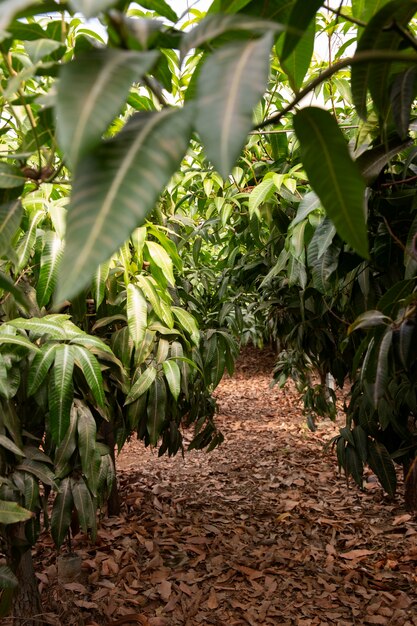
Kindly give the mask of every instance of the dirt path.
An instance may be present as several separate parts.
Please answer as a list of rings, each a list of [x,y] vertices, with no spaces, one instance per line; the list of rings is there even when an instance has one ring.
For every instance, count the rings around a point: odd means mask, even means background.
[[[417,625],[417,541],[417,525],[403,509],[400,498],[389,503],[371,475],[364,493],[353,487],[348,490],[344,479],[336,474],[333,454],[323,452],[323,444],[336,432],[330,423],[322,424],[314,435],[306,429],[296,394],[291,386],[283,390],[269,388],[272,355],[246,352],[239,361],[236,377],[224,380],[217,392],[220,410],[218,421],[225,435],[225,443],[212,453],[194,452],[183,457],[160,458],[135,441],[126,448],[119,459],[122,492],[126,505],[121,517],[102,520],[95,547],[78,538],[75,547],[83,557],[83,579],[63,586],[57,584],[53,550],[45,541],[39,555],[45,565],[40,577],[45,603],[50,612],[51,624],[140,624],[156,626],[239,625],[281,625],[296,626],[390,624],[394,626]]]

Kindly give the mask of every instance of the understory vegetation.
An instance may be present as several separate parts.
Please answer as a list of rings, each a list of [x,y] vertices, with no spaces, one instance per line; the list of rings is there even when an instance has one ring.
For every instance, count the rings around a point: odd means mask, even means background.
[[[0,316],[0,562],[1,616],[11,611],[19,619],[40,612],[34,575],[26,564],[42,526],[48,526],[58,549],[79,529],[95,538],[97,510],[118,511],[115,454],[133,434],[163,455],[194,449],[213,450],[224,438],[216,425],[213,392],[225,372],[232,374],[240,344],[274,345],[278,351],[273,381],[280,386],[291,376],[302,394],[307,424],[314,430],[317,417],[336,418],[336,387],[347,389],[346,424],[333,442],[339,467],[362,488],[364,465],[371,467],[388,495],[395,495],[398,463],[404,471],[406,507],[417,510],[417,396],[416,197],[417,161],[415,108],[417,47],[415,15],[417,0],[351,0],[333,8],[318,0],[214,0],[206,13],[192,7],[181,17],[166,0],[131,2],[123,0],[4,0],[0,4]],[[191,442],[184,445],[184,429],[193,428]]]

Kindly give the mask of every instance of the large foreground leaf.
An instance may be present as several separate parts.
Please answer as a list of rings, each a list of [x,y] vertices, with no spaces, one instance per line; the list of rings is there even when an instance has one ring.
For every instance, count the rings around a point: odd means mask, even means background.
[[[324,4],[324,0],[310,0],[307,2],[304,0],[296,0],[292,8],[288,24],[290,28],[286,33],[281,57],[281,61],[285,61],[294,50],[305,33],[319,8]]]
[[[193,119],[192,109],[188,107],[182,109],[168,109],[158,112],[139,114],[131,119],[121,133],[98,148],[96,152],[82,160],[76,171],[68,217],[66,249],[63,256],[61,280],[57,296],[58,302],[72,297],[88,284],[98,266],[109,258],[127,239],[135,227],[143,222],[147,214],[153,207],[164,186],[178,167],[189,143]]]
[[[29,519],[33,516],[32,512],[25,509],[18,505],[17,503],[3,500],[0,500],[0,524],[9,524],[21,522],[25,521]]]
[[[90,18],[95,16],[116,4],[116,0],[70,0],[70,3],[74,11],[81,12],[86,18]]]
[[[367,233],[364,210],[364,200],[365,184],[356,164],[351,160],[346,142],[335,120],[327,111],[314,107],[306,107],[297,113],[294,119],[294,127],[301,146],[302,161],[311,184],[321,201],[323,207],[334,224],[340,236],[364,257],[368,255]]]
[[[270,33],[260,39],[241,42],[222,47],[209,58],[204,65],[198,80],[198,110],[196,124],[208,157],[224,178],[228,176],[243,147],[247,134],[252,129],[252,111],[266,89],[269,69],[269,55],[273,39]]]
[[[110,123],[119,112],[126,99],[132,84],[151,68],[158,56],[157,52],[120,51],[112,49],[94,50],[62,66],[57,97],[57,131],[60,144],[70,163],[74,165],[80,157],[97,145]]]

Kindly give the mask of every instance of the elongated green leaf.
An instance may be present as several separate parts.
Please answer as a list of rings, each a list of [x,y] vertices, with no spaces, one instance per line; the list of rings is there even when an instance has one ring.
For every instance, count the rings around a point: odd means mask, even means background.
[[[165,0],[141,0],[139,3],[140,5],[149,10],[155,11],[161,16],[165,17],[174,23],[178,22],[178,17],[177,15]]]
[[[155,242],[151,241],[146,241],[145,245],[148,251],[151,262],[155,263],[162,271],[167,281],[173,285],[175,284],[175,281],[173,273],[173,265],[172,261],[170,257],[164,248],[159,244]]]
[[[357,45],[356,54],[369,50],[398,50],[403,40],[401,33],[389,27],[394,21],[404,28],[417,9],[417,0],[391,0],[371,18]],[[389,105],[389,91],[388,86],[390,78],[391,62],[384,63],[378,62],[356,63],[352,65],[351,78],[352,97],[358,114],[365,120],[367,116],[367,93],[370,89],[376,107],[383,115]]]
[[[378,177],[382,170],[393,157],[413,143],[411,140],[407,140],[403,141],[396,137],[363,152],[356,161],[361,173],[368,185],[372,184]]]
[[[71,488],[73,496],[75,507],[76,508],[81,529],[86,533],[91,529],[94,538],[96,526],[96,512],[93,500],[89,490],[85,482],[81,477],[78,480],[72,479]]]
[[[77,406],[78,416],[77,426],[78,436],[78,444],[81,462],[81,466],[84,474],[87,478],[90,478],[92,469],[92,462],[96,446],[96,422],[89,408],[81,401],[75,400]]]
[[[180,393],[181,387],[181,376],[179,367],[174,360],[167,360],[162,363],[164,373],[171,393],[175,400],[177,401]]]
[[[9,189],[19,187],[23,187],[25,183],[25,178],[20,169],[7,163],[3,161],[0,161],[0,189]]]
[[[327,111],[314,107],[306,107],[298,112],[294,118],[294,127],[298,138],[300,142],[303,164],[312,186],[319,197],[328,216],[333,222],[340,236],[365,258],[368,254],[367,231],[364,210],[364,202],[365,184],[356,165],[352,160],[349,154],[346,142],[335,120]]]
[[[49,424],[52,437],[55,443],[59,444],[64,437],[70,423],[70,412],[73,400],[74,389],[73,384],[74,354],[74,347],[66,344],[57,346],[55,352],[55,359],[52,373],[49,397]]]
[[[205,148],[208,157],[224,179],[228,176],[242,149],[248,133],[252,127],[252,113],[255,106],[265,92],[269,70],[269,56],[272,43],[272,35],[268,34],[260,39],[237,43],[224,46],[211,55],[204,65],[198,80],[198,93],[196,127]]]
[[[151,445],[156,446],[165,420],[166,398],[167,395],[165,381],[158,378],[156,378],[149,391],[147,410],[147,428]]]
[[[355,447],[348,443],[345,449],[345,470],[347,475],[351,475],[359,487],[362,488],[363,484],[363,463]]]
[[[208,374],[211,383],[213,387],[213,389],[217,387],[221,380],[223,376],[225,370],[226,364],[226,358],[225,353],[221,346],[218,346],[214,356],[213,362],[210,366]]]
[[[104,408],[105,404],[105,397],[101,369],[98,361],[94,355],[87,349],[81,346],[74,346],[74,355],[76,364],[80,367],[97,403],[100,407]]]
[[[97,337],[83,333],[80,331],[77,335],[71,339],[71,343],[78,345],[86,346],[94,352],[97,353],[105,353],[109,357],[114,356],[112,351],[110,347],[102,340]]]
[[[387,325],[393,322],[392,320],[380,311],[376,310],[369,310],[362,314],[349,326],[348,333],[349,334],[354,331],[361,328],[367,330],[374,327],[382,325]]]
[[[106,283],[109,273],[109,269],[110,265],[108,262],[100,265],[94,275],[93,280],[93,284],[92,289],[93,293],[93,297],[95,301],[96,309],[98,309],[104,299],[105,293]]]
[[[388,361],[389,353],[391,348],[393,335],[393,330],[388,327],[381,341],[377,359],[377,366],[375,382],[373,392],[373,400],[375,408],[377,408],[379,401],[384,395],[387,389],[386,389],[388,377],[388,370],[389,366]]]
[[[79,415],[77,405],[73,404],[71,408],[70,417],[70,423],[65,436],[56,451],[54,461],[56,478],[62,478],[66,469],[67,471],[69,461],[77,446],[77,440],[76,436],[78,419]]]
[[[37,211],[33,216],[30,223],[29,227],[22,238],[19,242],[16,251],[18,259],[17,264],[17,270],[20,271],[26,265],[33,250],[34,245],[36,240],[36,231],[37,227],[44,216],[43,211]]]
[[[8,566],[4,565],[0,565],[0,589],[14,589],[19,585],[18,580],[12,570]]]
[[[82,156],[99,144],[102,136],[123,105],[133,82],[137,80],[152,67],[158,56],[158,52],[142,52],[103,49],[90,52],[61,67],[57,99],[57,131],[60,144],[67,157],[70,164],[75,165]]]
[[[411,107],[415,98],[417,86],[417,70],[414,66],[395,76],[390,95],[394,120],[401,139],[407,139],[411,115]]]
[[[71,478],[66,478],[61,482],[59,492],[56,497],[53,505],[51,517],[51,533],[56,546],[58,549],[60,547],[66,537],[71,521],[72,512],[74,504],[71,486]]]
[[[29,41],[25,43],[25,49],[29,57],[34,64],[38,63],[42,59],[62,47],[62,43],[54,40],[45,38],[46,39],[40,39],[33,41]]]
[[[391,497],[394,497],[397,485],[397,479],[394,464],[386,448],[380,442],[374,441],[368,441],[368,451],[367,462],[378,478],[382,486]]]
[[[62,274],[57,297],[58,301],[71,297],[87,285],[99,265],[123,244],[137,225],[144,220],[146,215],[153,207],[163,187],[177,168],[188,146],[193,115],[189,107],[176,110],[167,109],[154,113],[139,114],[131,118],[123,131],[100,147],[95,153],[82,161],[75,174],[72,199],[68,214],[67,241],[62,266]]]
[[[129,284],[127,288],[127,315],[129,331],[135,346],[137,348],[143,340],[147,326],[147,303],[140,289],[135,285]]]
[[[6,29],[17,13],[23,10],[34,3],[34,0],[3,0],[0,4],[0,31],[6,30]]]
[[[44,380],[55,358],[56,344],[47,344],[42,346],[39,353],[34,358],[29,371],[28,378],[28,395],[34,395]]]
[[[309,214],[321,207],[321,202],[319,198],[316,193],[312,192],[308,192],[304,197],[299,206],[297,212],[296,216],[290,224],[290,227],[295,227],[299,223],[303,221]]]
[[[132,386],[126,398],[125,405],[127,405],[135,401],[147,391],[154,382],[156,377],[157,371],[153,366],[149,366],[139,377],[135,383]]]
[[[281,61],[283,69],[287,74],[291,85],[294,91],[298,91],[302,85],[305,77],[310,65],[314,49],[315,35],[315,21],[312,21],[289,54],[283,59],[281,54]],[[307,3],[303,2],[303,6],[310,7],[310,2]],[[287,41],[288,40],[284,40],[284,48]]]
[[[46,233],[46,239],[40,262],[40,272],[38,282],[36,288],[38,307],[44,307],[49,301],[55,288],[58,276],[58,271],[63,252],[63,243],[59,237],[53,231]]]
[[[24,504],[27,509],[33,511],[40,506],[39,488],[39,484],[37,479],[33,475],[28,473],[23,473],[24,489]]]
[[[284,43],[282,53],[280,56],[282,61],[286,60],[294,50],[307,30],[314,17],[319,8],[324,4],[324,0],[310,0],[306,3],[305,0],[296,0],[292,8],[288,23],[289,29],[285,35]]]
[[[52,339],[63,340],[67,338],[67,337],[63,323],[66,319],[63,315],[62,319],[59,317],[48,315],[47,316],[39,318],[34,317],[26,319],[27,318],[17,318],[8,322],[8,325],[18,329],[26,330],[36,337],[48,336]]]
[[[12,238],[15,234],[20,224],[23,212],[22,206],[19,199],[11,203],[3,204],[0,207],[0,250],[5,251],[10,247],[10,243]]]
[[[37,478],[43,483],[52,487],[55,487],[54,475],[50,468],[44,463],[32,460],[28,458],[23,460],[20,464],[16,466],[16,469],[23,472],[27,472],[31,474]]]
[[[70,4],[75,12],[80,12],[87,18],[91,18],[96,16],[101,12],[106,10],[116,4],[116,0],[70,0]]]
[[[145,361],[152,351],[155,343],[155,337],[156,333],[155,330],[151,330],[148,328],[145,333],[143,339],[140,343],[135,350],[134,360],[136,366],[141,365]]]
[[[164,315],[164,311],[162,307],[160,302],[161,298],[157,291],[151,278],[143,275],[138,275],[137,280],[138,284],[146,298],[149,302],[153,310],[162,322],[166,323],[168,325]],[[171,271],[172,273],[172,266]]]
[[[250,194],[248,208],[249,212],[249,216],[252,217],[254,213],[261,205],[261,204],[270,199],[273,195],[277,188],[273,179],[269,178],[264,180],[259,184],[254,187]]]
[[[4,326],[0,333],[0,344],[8,344],[17,345],[23,347],[27,349],[35,352],[39,352],[39,348],[35,345],[28,339],[24,336],[19,334],[6,334]]]
[[[8,501],[0,500],[0,524],[10,524],[14,523],[23,522],[29,519],[33,516],[32,512],[25,509],[16,503]]]
[[[169,352],[170,348],[170,345],[168,340],[161,338],[160,338],[158,342],[158,346],[156,356],[156,360],[157,364],[162,364],[168,357]]]
[[[8,450],[17,456],[21,457],[25,457],[26,456],[24,452],[10,439],[4,435],[0,435],[0,447],[4,448]]]
[[[374,14],[378,12],[389,0],[352,0],[352,13],[354,17],[362,21],[367,22],[372,18]]]
[[[200,340],[200,333],[195,318],[187,311],[179,307],[174,306],[171,310],[181,326],[185,331],[189,334],[192,341],[195,345],[198,345]]]
[[[134,348],[133,342],[128,328],[126,325],[125,327],[118,330],[112,335],[111,342],[112,348],[115,354],[120,360],[123,364],[125,368],[130,369],[131,363],[131,359]]]

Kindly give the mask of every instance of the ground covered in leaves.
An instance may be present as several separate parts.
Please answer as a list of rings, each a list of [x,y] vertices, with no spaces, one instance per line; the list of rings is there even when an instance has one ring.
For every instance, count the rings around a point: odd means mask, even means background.
[[[401,494],[390,502],[370,474],[363,493],[353,486],[347,489],[345,479],[337,474],[334,455],[322,448],[337,430],[326,421],[312,434],[306,427],[297,393],[291,385],[282,390],[270,387],[273,356],[266,352],[245,351],[240,358],[235,376],[224,380],[217,392],[219,407],[218,423],[225,435],[225,443],[211,454],[196,452],[173,458],[161,458],[133,440],[119,458],[121,494],[124,502],[121,517],[101,520],[96,545],[91,545],[80,535],[75,538],[74,548],[82,557],[82,574],[78,580],[64,584],[57,579],[56,553],[45,534],[36,554],[37,571],[48,623],[59,625],[118,625],[185,626],[292,625],[297,626],[390,624],[394,626],[417,625],[417,524],[403,508]]]

